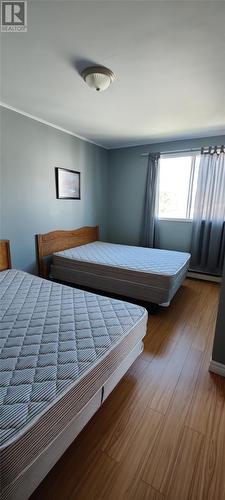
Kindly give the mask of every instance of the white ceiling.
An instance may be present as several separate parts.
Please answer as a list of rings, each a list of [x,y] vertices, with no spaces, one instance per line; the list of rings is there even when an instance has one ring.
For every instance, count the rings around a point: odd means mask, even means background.
[[[64,128],[108,148],[183,138],[225,134],[225,1],[219,1],[135,1],[130,0],[76,1],[44,1],[28,1],[28,33],[2,33],[2,101],[25,112]],[[101,93],[96,93],[88,88],[79,75],[79,71],[89,64],[102,64],[113,70],[119,76],[109,89]]]

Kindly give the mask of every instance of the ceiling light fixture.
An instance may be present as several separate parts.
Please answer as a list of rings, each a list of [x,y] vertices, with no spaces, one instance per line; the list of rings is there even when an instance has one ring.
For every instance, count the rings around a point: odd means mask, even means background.
[[[98,91],[102,91],[107,89],[114,80],[115,78],[115,74],[109,69],[105,67],[101,66],[91,66],[93,67],[89,67],[82,71],[81,75],[88,86],[92,89]]]

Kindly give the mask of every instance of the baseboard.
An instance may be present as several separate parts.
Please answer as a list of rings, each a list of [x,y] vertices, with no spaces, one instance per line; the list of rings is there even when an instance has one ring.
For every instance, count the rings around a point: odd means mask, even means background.
[[[211,360],[210,363],[209,367],[209,371],[215,373],[224,377],[225,377],[225,364],[220,363],[213,360]]]
[[[221,283],[222,279],[221,277],[217,276],[210,275],[196,272],[188,271],[187,274],[187,278],[199,279],[200,280],[213,282],[217,283]]]

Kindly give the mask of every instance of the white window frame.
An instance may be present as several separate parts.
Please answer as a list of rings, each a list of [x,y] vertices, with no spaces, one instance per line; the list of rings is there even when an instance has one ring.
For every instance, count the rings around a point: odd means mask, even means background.
[[[192,191],[194,178],[195,168],[195,164],[196,156],[200,156],[201,152],[201,150],[197,151],[182,152],[161,154],[160,159],[183,157],[188,156],[192,156],[191,169],[191,173],[189,183],[188,195],[187,208],[187,212],[186,210],[187,217],[185,218],[158,217],[159,222],[160,221],[177,222],[183,222],[192,223],[193,219],[190,216],[191,207],[192,199]]]

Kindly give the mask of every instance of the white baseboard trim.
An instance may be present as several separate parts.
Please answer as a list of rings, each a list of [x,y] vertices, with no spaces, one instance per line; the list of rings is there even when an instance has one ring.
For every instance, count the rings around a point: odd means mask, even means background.
[[[225,364],[220,363],[213,360],[211,360],[210,363],[209,367],[209,371],[215,373],[224,377],[225,377]]]
[[[187,274],[187,278],[199,279],[200,280],[213,282],[217,283],[221,283],[222,279],[221,277],[217,276],[210,275],[194,272],[188,271]]]

